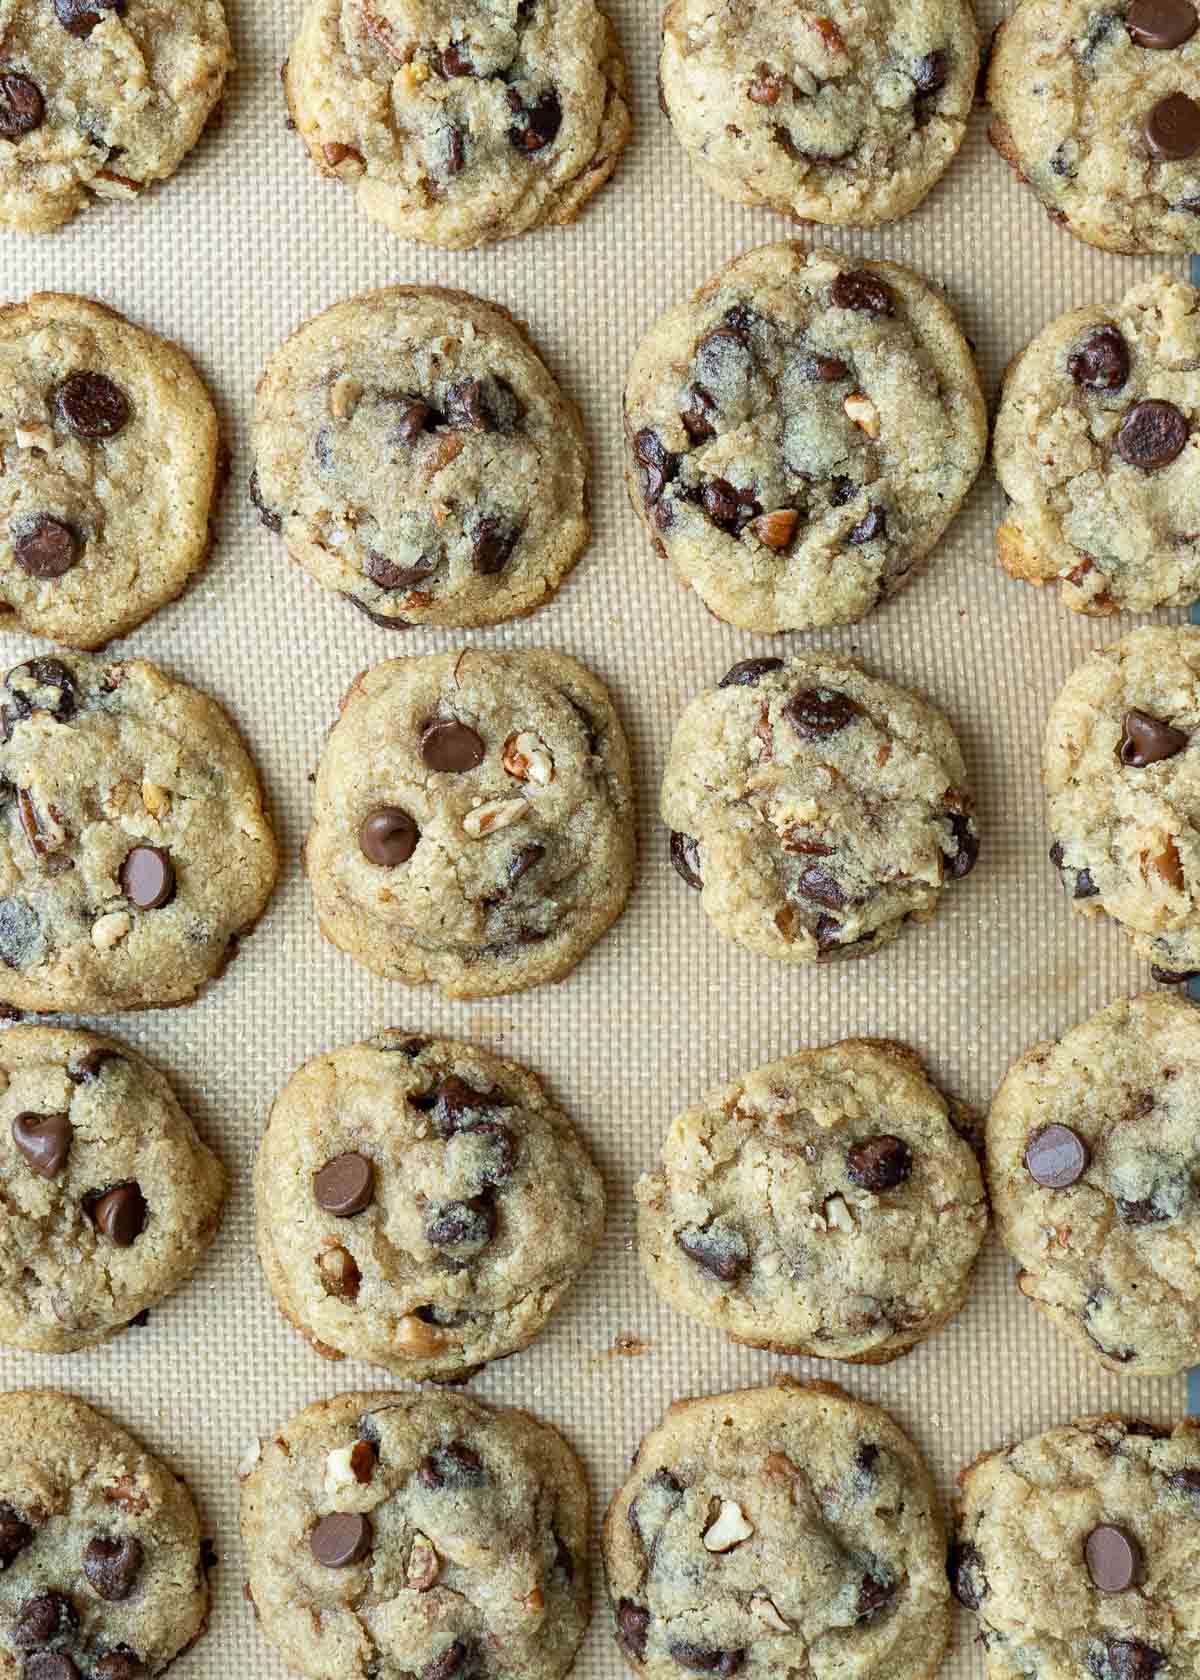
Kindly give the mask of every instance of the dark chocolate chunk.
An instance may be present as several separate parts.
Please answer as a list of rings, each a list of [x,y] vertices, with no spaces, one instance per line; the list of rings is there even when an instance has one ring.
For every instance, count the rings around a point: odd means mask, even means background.
[[[699,843],[692,837],[677,831],[672,831],[670,839],[670,860],[673,867],[687,885],[695,890],[701,890],[703,886],[701,871]]]
[[[1140,768],[1174,757],[1188,745],[1189,737],[1185,732],[1141,710],[1131,709],[1125,714],[1119,756],[1125,766]]]
[[[785,706],[783,714],[801,736],[807,739],[820,739],[831,735],[846,727],[861,714],[861,708],[845,694],[837,691],[820,689],[801,691]]]
[[[79,534],[70,524],[47,513],[38,513],[14,519],[11,528],[13,557],[27,576],[39,581],[51,581],[63,576],[77,566],[84,545]]]
[[[0,137],[10,141],[15,141],[40,127],[44,119],[44,100],[40,89],[32,79],[18,72],[10,71],[0,73]]]
[[[97,1535],[88,1543],[83,1555],[83,1573],[97,1595],[105,1601],[116,1602],[126,1599],[132,1590],[143,1561],[143,1547],[136,1538],[129,1536],[114,1539]]]
[[[1145,472],[1158,470],[1174,461],[1182,452],[1188,441],[1190,429],[1187,419],[1175,405],[1166,401],[1154,399],[1137,402],[1127,410],[1117,435],[1116,450],[1127,463]]]
[[[81,437],[91,439],[108,439],[118,434],[128,424],[132,411],[128,398],[120,387],[101,373],[81,371],[68,376],[53,390],[52,405],[56,420]]]
[[[900,1138],[891,1134],[879,1134],[852,1144],[847,1152],[847,1173],[853,1183],[874,1193],[881,1193],[895,1188],[908,1179],[912,1169],[912,1154],[908,1145]]]
[[[463,773],[478,767],[483,761],[486,754],[485,744],[476,731],[460,721],[435,719],[426,722],[421,731],[420,746],[421,758],[429,769],[441,773]]]
[[[694,1225],[686,1227],[678,1232],[675,1239],[682,1251],[692,1260],[723,1282],[732,1283],[749,1269],[751,1259],[748,1245],[742,1233],[721,1224],[702,1228]]]
[[[434,1448],[422,1461],[416,1473],[423,1486],[436,1491],[446,1488],[475,1487],[483,1485],[487,1478],[486,1469],[479,1455],[462,1441],[454,1441],[446,1445]]]
[[[785,661],[777,657],[759,657],[741,661],[733,666],[719,682],[718,687],[722,689],[733,686],[755,686],[762,676],[783,668]]]
[[[830,287],[830,302],[833,307],[890,316],[895,313],[895,297],[890,287],[868,270],[858,270],[838,275]]]
[[[1075,383],[1087,389],[1109,391],[1121,389],[1128,380],[1131,363],[1128,345],[1117,326],[1105,323],[1094,330],[1068,356],[1067,369]]]

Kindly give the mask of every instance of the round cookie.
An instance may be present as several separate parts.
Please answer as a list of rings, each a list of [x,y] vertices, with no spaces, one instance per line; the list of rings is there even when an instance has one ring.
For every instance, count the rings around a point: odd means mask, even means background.
[[[103,1012],[185,1002],[224,967],[267,903],[276,876],[277,854],[255,769],[227,712],[206,695],[142,660],[111,662],[77,656],[35,659],[9,670],[0,689],[0,1001],[18,1010]]]
[[[333,943],[382,976],[411,984],[437,982],[448,997],[479,997],[515,991],[564,977],[621,913],[631,888],[635,853],[634,811],[629,746],[605,688],[578,661],[551,649],[492,651],[474,648],[388,661],[360,674],[345,697],[318,770],[306,866],[322,930]]]
[[[630,135],[628,72],[615,28],[594,0],[413,0],[310,0],[283,76],[292,119],[319,170],[350,185],[365,213],[405,237],[456,250],[516,236],[541,224],[570,224],[612,173]]]
[[[1190,1255],[1200,1243],[1200,1201],[1193,1178],[1196,1133],[1200,1122],[1200,1011],[1180,997],[1159,993],[1118,1000],[1056,1040],[1034,1046],[1009,1069],[994,1099],[987,1124],[989,1186],[1001,1238],[1019,1267],[1018,1284],[1060,1331],[1111,1370],[1141,1376],[1170,1376],[1200,1362],[1200,1279]]]
[[[1039,585],[1059,578],[1063,603],[1073,611],[1097,615],[1188,604],[1200,594],[1200,432],[1193,430],[1200,406],[1200,294],[1191,286],[1165,273],[1130,289],[1118,305],[1082,307],[1052,323],[1016,358],[1006,375],[993,446],[997,473],[1012,505],[996,536],[1000,564],[1011,576]]]
[[[660,815],[671,832],[671,861],[687,885],[702,892],[703,908],[724,936],[759,954],[794,964],[866,955],[898,935],[905,922],[930,920],[945,882],[964,878],[975,866],[980,844],[962,756],[948,720],[925,700],[869,674],[854,660],[816,651],[780,658],[744,660],[690,702],[675,728],[662,788]]]
[[[132,629],[180,592],[207,557],[220,451],[217,419],[211,398],[187,355],[177,346],[133,325],[103,305],[71,295],[38,293],[25,303],[0,307],[0,622],[77,647],[94,648]]]
[[[8,0],[4,8],[3,65],[0,69],[0,223],[31,234],[50,231],[69,221],[95,199],[133,201],[148,183],[170,177],[195,143],[220,96],[233,56],[221,0],[176,0],[166,11],[151,0]]]
[[[318,580],[389,629],[415,624],[462,628],[494,623],[531,611],[552,594],[587,544],[587,451],[578,410],[562,394],[521,324],[495,305],[442,288],[394,287],[343,302],[302,326],[273,356],[259,385],[253,436],[256,465],[250,488],[265,524],[282,533],[292,557]]]
[[[131,1435],[78,1399],[52,1390],[20,1390],[0,1395],[0,1678],[8,1680],[141,1680],[161,1675],[205,1631],[210,1597],[205,1554],[196,1507],[184,1482]]]
[[[978,375],[970,349],[945,301],[912,271],[890,263],[860,263],[834,251],[783,243],[757,248],[726,266],[691,298],[660,316],[635,353],[625,392],[626,478],[631,499],[657,549],[716,616],[743,629],[773,632],[857,621],[900,589],[942,535],[967,494],[984,458],[988,425]]]
[[[1196,249],[1200,228],[1200,23],[1194,0],[1022,0],[994,36],[986,94],[995,115],[990,131],[992,144],[1036,193],[1049,212],[1081,240],[1114,252],[1184,255]]]
[[[1012,1680],[1035,1673],[1047,1680],[1150,1680],[1155,1673],[1194,1675],[1200,1655],[1194,1605],[1196,1534],[1200,1513],[1200,1436],[1192,1419],[1171,1430],[1111,1415],[1090,1417],[983,1456],[961,1473],[954,1568],[956,1596],[977,1615],[989,1680]]]
[[[679,1401],[641,1443],[629,1477],[610,1505],[604,1528],[604,1551],[618,1642],[630,1666],[647,1680],[678,1680],[682,1671],[772,1680],[793,1674],[852,1674],[860,1680],[920,1680],[935,1673],[948,1643],[951,1617],[942,1516],[932,1479],[916,1448],[884,1411],[823,1382],[800,1386],[783,1377],[774,1386]]]
[[[951,163],[963,140],[974,100],[979,62],[979,34],[970,0],[827,0],[820,10],[772,6],[765,0],[671,0],[664,15],[660,81],[665,109],[695,171],[707,185],[736,202],[773,209],[798,221],[865,226],[892,220],[916,208]]]
[[[424,1039],[389,1031],[305,1063],[276,1099],[259,1153],[255,1176],[259,1255],[281,1310],[325,1356],[363,1359],[411,1380],[461,1381],[489,1361],[528,1347],[588,1264],[604,1232],[604,1185],[574,1127],[529,1070],[456,1041]]]
[[[6,1216],[0,1226],[0,1342],[37,1351],[61,1353],[105,1342],[189,1279],[216,1232],[225,1188],[224,1169],[199,1137],[164,1076],[125,1046],[91,1032],[16,1025],[0,1035],[0,1169]]]
[[[1113,645],[1093,651],[1069,676],[1050,711],[1045,730],[1043,772],[1050,829],[1055,838],[1050,854],[1077,913],[1088,916],[1108,915],[1121,924],[1139,955],[1152,963],[1156,979],[1181,979],[1200,969],[1200,667],[1200,628],[1163,626],[1139,629]]]
[[[656,1290],[669,1304],[740,1342],[782,1353],[878,1364],[900,1357],[961,1309],[989,1217],[979,1167],[967,1136],[973,1117],[930,1084],[916,1056],[903,1045],[883,1041],[849,1040],[769,1064],[710,1094],[675,1119],[665,1140],[661,1170],[638,1181],[638,1245],[643,1265]]]
[[[268,1441],[254,1443],[242,1463],[242,1533],[248,1569],[247,1591],[265,1633],[293,1670],[313,1680],[372,1680],[383,1673],[442,1680],[485,1674],[524,1680],[560,1680],[569,1670],[590,1619],[588,1553],[590,1500],[583,1468],[559,1432],[522,1411],[485,1405],[456,1394],[390,1391],[345,1394],[307,1407]]]

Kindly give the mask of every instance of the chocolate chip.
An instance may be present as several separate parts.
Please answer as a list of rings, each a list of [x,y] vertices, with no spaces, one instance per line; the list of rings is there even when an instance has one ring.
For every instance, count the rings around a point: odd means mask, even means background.
[[[951,879],[963,879],[971,873],[977,862],[980,849],[980,840],[972,825],[972,820],[967,814],[960,812],[951,812],[949,818],[956,848],[946,866],[946,871]]]
[[[1183,45],[1195,34],[1200,22],[1193,0],[1134,0],[1125,21],[1127,31],[1135,44],[1144,48],[1156,50],[1171,50]]]
[[[429,720],[422,728],[420,739],[420,754],[426,766],[437,773],[463,773],[479,766],[484,760],[486,749],[482,739],[470,726],[454,720]]]
[[[380,588],[388,592],[412,589],[435,574],[438,567],[438,556],[422,555],[416,563],[410,566],[400,566],[378,551],[370,549],[362,565],[363,574]]]
[[[374,1168],[371,1160],[359,1152],[351,1151],[332,1158],[313,1175],[313,1193],[318,1205],[325,1211],[342,1218],[352,1217],[366,1209],[374,1199]]]
[[[856,1607],[858,1622],[871,1621],[884,1610],[894,1597],[897,1590],[897,1582],[888,1578],[881,1579],[870,1573],[865,1573],[860,1588]]]
[[[835,878],[819,866],[810,865],[801,872],[797,882],[797,889],[800,894],[831,909],[841,909],[847,904],[847,895]]]
[[[440,131],[444,138],[444,173],[452,179],[462,173],[466,161],[465,133],[457,124],[447,123]]]
[[[519,848],[511,855],[506,868],[506,877],[509,887],[516,885],[546,854],[546,846],[536,843],[532,843]]]
[[[466,380],[449,387],[445,395],[445,421],[452,429],[484,432],[495,430],[493,421],[487,407],[483,383],[478,380]]]
[[[90,439],[108,439],[118,434],[128,422],[132,413],[129,400],[121,389],[103,374],[92,372],[76,372],[64,379],[53,392],[52,405],[56,418],[65,426],[80,436]]]
[[[619,1642],[636,1661],[641,1662],[645,1656],[651,1617],[648,1609],[628,1599],[621,1599],[617,1604],[616,1614]]]
[[[727,1651],[703,1647],[690,1642],[673,1642],[668,1647],[670,1655],[677,1664],[690,1672],[715,1674],[722,1677],[733,1676],[740,1672],[745,1663],[745,1650]]]
[[[98,1079],[104,1066],[109,1063],[120,1062],[124,1060],[119,1053],[106,1047],[100,1046],[88,1051],[74,1063],[69,1064],[66,1070],[69,1080],[78,1085],[89,1084]]]
[[[336,1512],[325,1516],[314,1527],[310,1536],[311,1551],[318,1564],[327,1569],[342,1569],[362,1561],[371,1550],[373,1542],[373,1529],[369,1519],[360,1513]]]
[[[145,1680],[148,1671],[138,1656],[125,1645],[114,1648],[101,1657],[94,1665],[92,1671],[92,1680]]]
[[[983,1567],[983,1556],[973,1544],[964,1543],[953,1548],[950,1557],[950,1578],[953,1591],[960,1603],[970,1610],[978,1610],[989,1589]]]
[[[472,563],[477,573],[486,576],[497,575],[509,561],[521,535],[520,530],[495,517],[485,517],[477,522],[468,532],[472,546]]]
[[[710,417],[716,413],[718,406],[715,398],[702,385],[693,385],[690,389],[690,408],[681,412],[680,419],[693,444],[699,445],[717,434]]]
[[[519,1153],[519,1145],[512,1133],[502,1125],[491,1121],[472,1128],[468,1135],[477,1140],[476,1147],[482,1158],[479,1169],[482,1182],[487,1185],[497,1186],[512,1175]]]
[[[420,1096],[410,1096],[408,1102],[421,1111],[432,1111],[434,1127],[444,1141],[463,1131],[471,1131],[477,1128],[494,1109],[508,1106],[499,1090],[477,1091],[456,1075],[450,1074],[441,1079],[433,1091]]]
[[[1156,161],[1177,161],[1189,158],[1200,151],[1200,106],[1182,92],[1175,92],[1160,100],[1147,115],[1144,125],[1144,135],[1150,155]]]
[[[144,1229],[147,1215],[147,1205],[138,1184],[132,1180],[102,1193],[91,1193],[84,1197],[84,1205],[97,1230],[111,1240],[115,1246],[124,1248],[132,1245]]]
[[[1125,1528],[1104,1522],[1092,1529],[1085,1542],[1085,1557],[1089,1573],[1097,1589],[1104,1594],[1119,1594],[1143,1580],[1143,1559],[1137,1540]]]
[[[1116,450],[1128,464],[1146,472],[1158,470],[1174,461],[1187,445],[1190,429],[1186,417],[1170,402],[1155,399],[1135,403],[1127,410],[1117,435]]]
[[[882,507],[872,506],[864,517],[847,534],[846,540],[850,545],[861,546],[871,541],[882,540],[886,537],[887,523],[886,511]]]
[[[509,142],[517,149],[527,154],[534,154],[552,143],[558,134],[562,120],[561,104],[553,88],[543,92],[533,105],[526,105],[513,88],[508,91],[509,107],[517,119],[508,129]]]
[[[1029,1139],[1024,1157],[1026,1169],[1037,1183],[1047,1188],[1060,1189],[1069,1187],[1081,1178],[1088,1165],[1089,1153],[1084,1141],[1070,1127],[1055,1123],[1042,1128]]]
[[[82,539],[70,524],[44,512],[20,517],[12,522],[13,557],[25,573],[36,580],[47,581],[57,579],[73,569],[78,562],[83,546]]]
[[[377,867],[392,868],[405,864],[412,856],[420,838],[420,831],[414,819],[402,807],[382,806],[371,811],[363,821],[359,830],[359,847],[366,859]]]
[[[27,1656],[22,1667],[22,1680],[79,1680],[80,1672],[72,1659],[62,1652],[40,1650]],[[102,1672],[96,1669],[97,1680],[103,1680]]]
[[[918,95],[927,97],[941,89],[948,78],[950,67],[950,56],[946,50],[936,50],[921,58],[917,63],[914,70],[914,80]]]
[[[1088,1665],[1097,1680],[1152,1680],[1158,1669],[1164,1666],[1166,1659],[1162,1653],[1138,1639],[1114,1639],[1089,1655]]]
[[[430,1244],[440,1248],[463,1247],[482,1248],[490,1242],[495,1232],[496,1219],[495,1210],[489,1198],[482,1195],[469,1200],[434,1204],[425,1223],[425,1236]]]
[[[59,1591],[49,1590],[31,1597],[20,1606],[10,1633],[11,1642],[22,1650],[47,1645],[61,1636],[72,1632],[78,1627],[78,1616],[69,1599]]]
[[[169,854],[161,848],[149,845],[137,845],[130,850],[120,870],[120,885],[127,899],[138,909],[149,910],[164,906],[173,898],[176,884],[175,869]]]
[[[108,14],[124,15],[127,0],[54,0],[54,7],[59,22],[69,33],[79,38],[87,38]]]
[[[701,871],[699,842],[691,836],[677,831],[672,831],[670,839],[670,860],[673,867],[687,885],[695,890],[701,890],[703,886]]]
[[[858,492],[858,486],[849,478],[838,474],[830,480],[829,502],[831,507],[838,507],[843,506],[854,499]]]
[[[1150,764],[1170,759],[1183,751],[1188,744],[1189,737],[1185,732],[1141,710],[1131,709],[1125,714],[1119,756],[1123,765],[1142,769]]]
[[[400,411],[395,424],[395,436],[404,443],[411,444],[432,424],[438,424],[442,418],[429,402],[421,397],[405,393],[388,392],[383,394],[381,401],[398,404]]]
[[[460,1680],[464,1667],[471,1653],[464,1642],[456,1640],[428,1663],[420,1670],[418,1680]]]
[[[678,469],[679,457],[668,451],[658,433],[651,428],[643,428],[633,438],[633,451],[636,462],[643,471],[644,479],[643,495],[647,508],[657,505],[666,486],[674,477]]]
[[[250,476],[248,488],[251,501],[259,514],[261,523],[273,532],[279,533],[282,529],[282,516],[266,503],[262,495],[257,469],[255,467]]]
[[[447,1445],[434,1448],[422,1461],[417,1471],[418,1480],[428,1489],[438,1491],[447,1487],[456,1488],[481,1486],[486,1480],[486,1471],[480,1456],[462,1441],[453,1441]]]
[[[32,1526],[24,1520],[12,1506],[5,1503],[0,1505],[0,1572],[8,1567],[32,1540],[34,1531]]]
[[[701,507],[711,522],[731,535],[738,535],[749,521],[763,512],[761,506],[749,490],[740,488],[721,477],[706,483],[701,493]]]
[[[819,354],[813,354],[802,358],[797,367],[797,371],[800,377],[810,382],[829,383],[841,382],[851,378],[851,370],[848,365],[839,359]]]
[[[719,682],[717,686],[722,689],[733,686],[755,686],[762,676],[783,668],[785,661],[777,657],[761,657],[744,660],[734,665]]]
[[[703,1228],[693,1225],[678,1231],[675,1239],[679,1247],[689,1258],[723,1282],[733,1283],[750,1268],[750,1253],[745,1237],[739,1232],[720,1224]]]
[[[890,287],[866,269],[838,274],[830,289],[830,302],[833,307],[888,316],[895,313],[895,297]]]
[[[143,1548],[138,1540],[128,1535],[116,1540],[96,1535],[88,1544],[84,1551],[83,1566],[84,1575],[97,1595],[106,1601],[115,1602],[127,1599],[143,1563]]]
[[[0,73],[0,137],[12,141],[39,128],[44,120],[44,101],[41,91],[31,78],[16,72]]]
[[[899,1137],[889,1134],[879,1134],[852,1144],[847,1151],[847,1173],[853,1183],[872,1192],[877,1193],[893,1189],[908,1179],[912,1169],[912,1155],[908,1145]]]
[[[40,1114],[25,1112],[14,1117],[11,1129],[15,1145],[34,1173],[48,1179],[56,1177],[65,1166],[73,1135],[73,1128],[67,1113]]]
[[[820,739],[831,735],[846,727],[861,714],[861,708],[845,694],[827,689],[813,689],[799,692],[786,706],[783,714],[801,736],[807,739]]]
[[[1115,325],[1103,324],[1097,328],[1069,354],[1067,362],[1068,372],[1076,384],[1087,389],[1110,391],[1122,388],[1128,380],[1131,363],[1130,353],[1124,337]]]

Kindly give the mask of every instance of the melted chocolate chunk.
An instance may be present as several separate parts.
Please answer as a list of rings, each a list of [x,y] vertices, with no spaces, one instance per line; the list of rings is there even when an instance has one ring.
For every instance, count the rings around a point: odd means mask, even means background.
[[[487,1479],[487,1474],[482,1458],[462,1441],[454,1441],[447,1445],[434,1448],[422,1461],[416,1473],[421,1484],[428,1489],[438,1491],[446,1488],[475,1487],[482,1486]]]
[[[670,860],[673,867],[687,885],[695,890],[701,890],[703,886],[699,844],[693,837],[674,830],[670,838]]]
[[[912,1153],[907,1144],[900,1138],[890,1134],[880,1134],[852,1144],[846,1153],[847,1173],[853,1183],[874,1193],[881,1193],[895,1188],[908,1179],[912,1169]]]
[[[278,533],[282,530],[282,515],[270,507],[263,498],[256,467],[251,473],[248,485],[250,499],[259,514],[260,522],[271,531]]]
[[[120,387],[101,373],[81,371],[70,375],[57,386],[52,396],[52,406],[56,418],[64,427],[87,439],[108,439],[114,437],[128,424],[132,412],[129,400]]]
[[[1110,391],[1121,389],[1128,380],[1131,364],[1129,348],[1119,329],[1114,324],[1102,324],[1069,354],[1067,364],[1070,375],[1076,384],[1087,389]]]
[[[40,89],[32,79],[20,73],[10,71],[0,73],[0,137],[13,142],[39,128],[44,121],[44,100]]]
[[[689,1226],[678,1232],[675,1239],[678,1245],[689,1258],[723,1282],[732,1284],[750,1268],[750,1254],[746,1239],[740,1232],[721,1224],[707,1227]]]
[[[508,90],[508,105],[515,119],[507,131],[510,144],[519,151],[529,155],[535,154],[553,143],[561,127],[562,111],[557,93],[552,89],[544,91],[532,105],[526,105],[514,88]]]
[[[744,660],[734,665],[719,682],[717,686],[722,689],[735,686],[755,686],[762,676],[783,668],[785,661],[777,657],[760,657]]]
[[[851,699],[841,692],[823,689],[801,691],[784,708],[783,715],[804,739],[822,739],[840,731],[861,715],[861,708]]]
[[[895,314],[895,297],[890,287],[867,269],[840,274],[830,287],[829,300],[833,307],[888,316]]]
[[[651,1617],[648,1609],[628,1599],[623,1599],[618,1602],[616,1614],[619,1642],[636,1661],[644,1661]]]

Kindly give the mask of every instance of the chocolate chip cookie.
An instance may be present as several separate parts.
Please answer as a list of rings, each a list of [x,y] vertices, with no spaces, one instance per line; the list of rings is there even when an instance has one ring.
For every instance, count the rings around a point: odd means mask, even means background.
[[[769,1064],[710,1094],[675,1119],[664,1143],[661,1170],[637,1183],[639,1253],[652,1284],[669,1304],[738,1341],[773,1351],[876,1364],[897,1358],[954,1316],[963,1304],[987,1223],[987,1208],[976,1154],[967,1139],[971,1114],[936,1090],[909,1049],[886,1041],[849,1040]]]
[[[221,0],[175,0],[167,10],[149,0],[7,0],[3,10],[3,60],[0,64],[0,223],[31,234],[50,231],[69,221],[95,199],[133,201],[147,184],[170,177],[197,140],[222,91],[233,55]]]
[[[631,499],[658,551],[716,616],[745,629],[773,632],[857,621],[904,585],[957,512],[982,464],[987,431],[983,398],[971,352],[946,302],[912,271],[890,263],[861,263],[831,250],[784,243],[759,248],[730,263],[686,302],[663,314],[641,343],[630,370],[625,397],[626,477]]]
[[[176,597],[206,558],[220,449],[217,419],[211,397],[182,349],[134,325],[103,305],[71,295],[39,293],[23,304],[0,307],[0,622],[74,646],[92,649],[138,625],[159,607]]]
[[[694,169],[705,183],[734,202],[770,208],[799,221],[863,226],[896,219],[916,207],[951,163],[964,138],[978,75],[979,33],[969,0],[874,0],[867,6],[847,0],[824,0],[821,8],[784,8],[757,0],[671,0],[664,15],[660,78],[664,105]]]
[[[292,118],[321,173],[349,184],[366,214],[403,236],[447,248],[466,248],[514,236],[544,224],[570,224],[611,175],[630,135],[628,72],[614,26],[594,0],[398,0],[310,0],[283,76]]]
[[[1156,978],[1181,979],[1200,969],[1200,629],[1181,626],[1144,628],[1107,647],[1093,652],[1071,673],[1051,709],[1045,730],[1043,772],[1053,844],[1049,852],[1077,913],[1087,916],[1109,915],[1124,928],[1139,955],[1153,963]]]
[[[979,836],[960,749],[947,719],[925,700],[872,675],[853,660],[816,651],[785,658],[754,658],[742,661],[690,703],[676,726],[662,788],[661,818],[670,830],[670,860],[723,935],[753,951],[785,962],[804,963],[868,954],[896,936],[906,922],[931,919],[944,884],[969,875],[979,854]]]
[[[986,94],[995,114],[990,133],[992,143],[1023,181],[1029,182],[1052,216],[1083,241],[1115,252],[1185,254],[1196,249],[1200,234],[1200,21],[1195,0],[1021,0],[995,36]]]
[[[701,1673],[769,1680],[812,1672],[851,1675],[863,1680],[920,1680],[935,1673],[949,1640],[950,1618],[943,1522],[931,1476],[915,1447],[885,1412],[823,1382],[802,1387],[783,1377],[775,1386],[680,1401],[642,1441],[628,1480],[608,1508],[603,1546],[619,1645],[631,1667],[648,1680],[680,1680],[681,1674]]]
[[[143,660],[113,662],[77,656],[35,659],[9,670],[0,689],[0,1000],[18,1010],[103,1012],[185,1002],[224,967],[265,906],[275,880],[278,859],[255,770],[232,720],[214,700]]]
[[[0,1395],[0,1675],[9,1680],[144,1680],[161,1675],[205,1630],[210,1600],[204,1548],[195,1504],[185,1484],[131,1435],[79,1400],[52,1390],[23,1390]]]
[[[528,1069],[457,1042],[390,1032],[313,1059],[295,1074],[276,1101],[261,1145],[255,1174],[259,1254],[281,1310],[326,1357],[353,1356],[412,1379],[461,1380],[489,1361],[528,1346],[590,1261],[603,1232],[605,1199],[602,1181],[573,1126]]]
[[[994,441],[995,468],[1012,505],[997,533],[998,561],[1011,576],[1039,585],[1060,579],[1062,602],[1073,611],[1097,615],[1187,604],[1200,594],[1200,434],[1192,430],[1200,411],[1200,292],[1165,273],[1130,289],[1118,305],[1079,308],[1049,325],[1016,359],[1006,374]]]
[[[1197,1671],[1198,1639],[1192,1607],[1196,1530],[1200,1517],[1200,1435],[1191,1419],[1170,1430],[1112,1415],[1088,1417],[980,1458],[962,1473],[954,1563],[956,1594],[977,1616],[990,1680],[1015,1680],[1016,1675],[1091,1676],[1095,1680],[1153,1680],[1154,1674],[1188,1675]]]
[[[514,991],[564,977],[621,913],[631,888],[635,853],[634,810],[628,743],[606,690],[578,661],[551,649],[492,651],[473,649],[387,661],[359,675],[345,698],[319,768],[305,862],[322,930],[333,943],[384,977],[412,984],[434,981],[448,997],[477,997]]]
[[[293,1670],[313,1680],[370,1680],[387,1675],[449,1680],[488,1675],[534,1680],[559,1680],[570,1668],[590,1618],[588,1555],[590,1501],[583,1468],[560,1433],[521,1410],[487,1406],[453,1393],[348,1392],[295,1415],[271,1440],[253,1444],[242,1463],[242,1531],[248,1567],[247,1591],[266,1634]]]
[[[527,614],[552,594],[587,544],[587,451],[578,410],[564,398],[521,323],[496,306],[444,288],[395,287],[350,299],[303,325],[273,357],[259,386],[254,431],[256,465],[250,489],[265,524],[282,533],[292,557],[318,580],[389,629],[418,623],[462,629]]]

